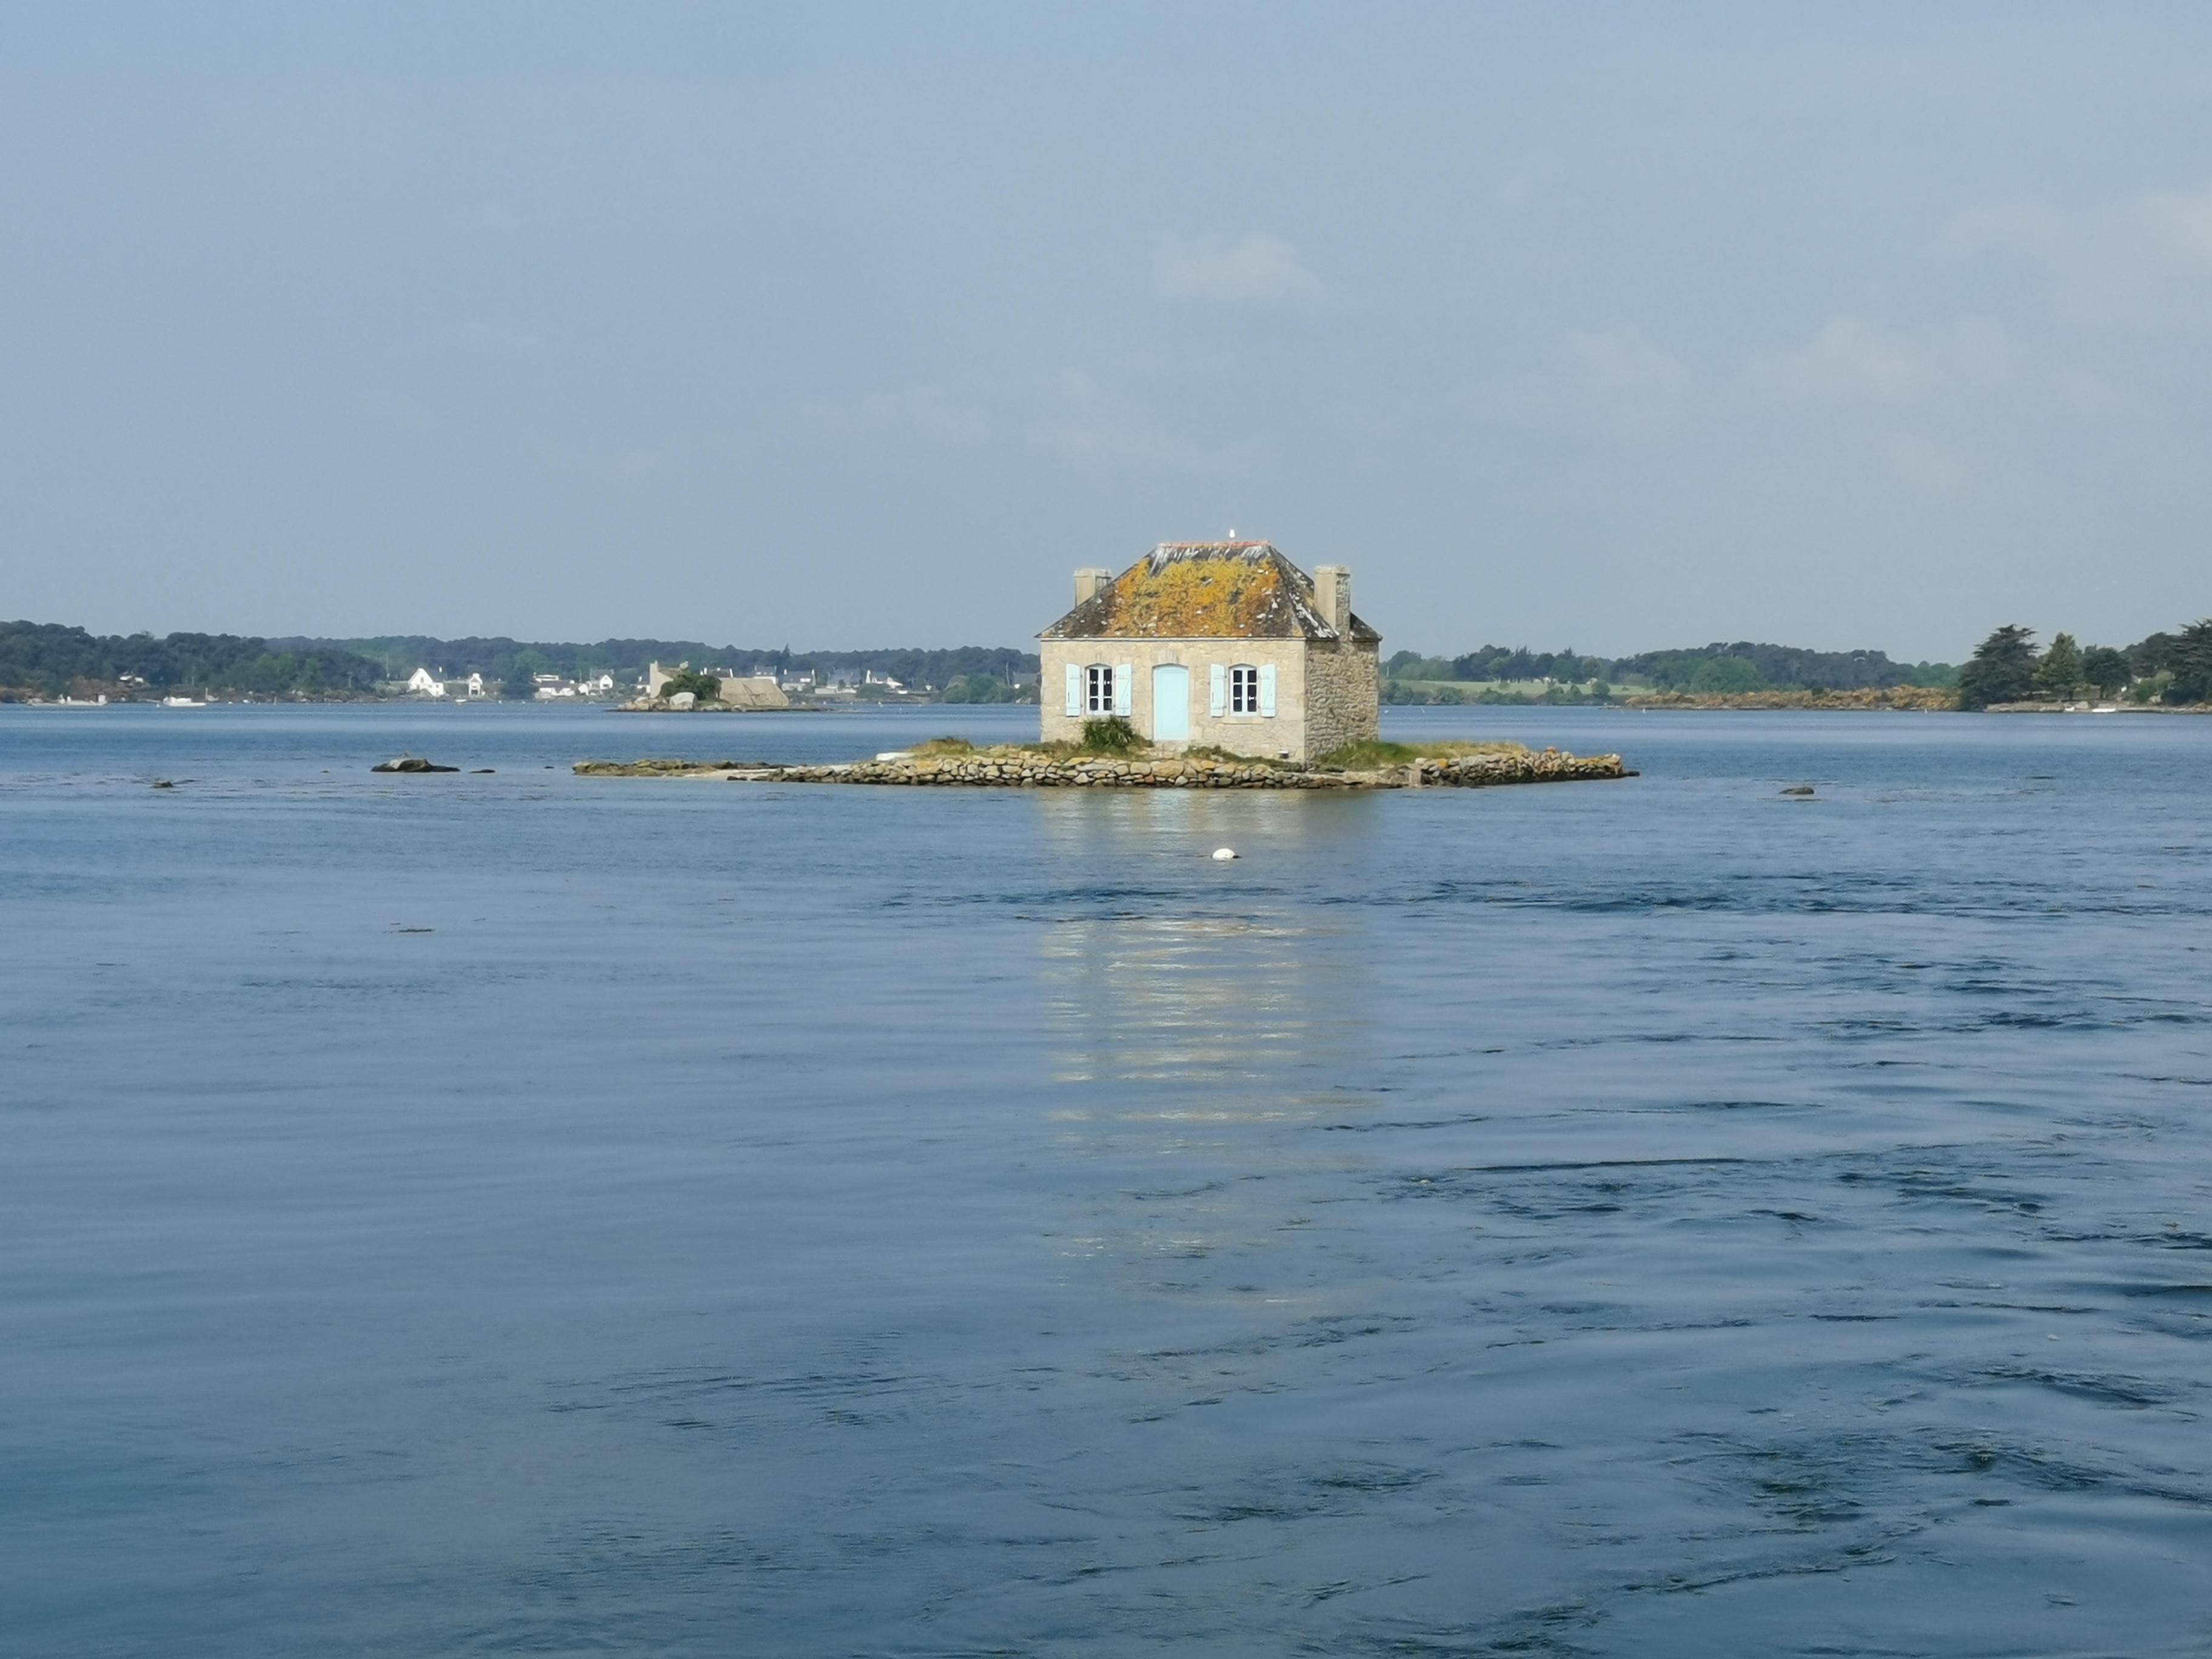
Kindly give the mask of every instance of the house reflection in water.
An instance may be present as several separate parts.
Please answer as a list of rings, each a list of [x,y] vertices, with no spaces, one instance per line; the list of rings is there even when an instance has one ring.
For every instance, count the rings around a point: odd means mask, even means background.
[[[1319,1164],[1340,1168],[1359,1138],[1315,1132],[1367,1109],[1369,963],[1358,908],[1317,913],[1310,894],[1363,850],[1373,803],[1258,792],[1223,796],[1082,792],[1037,801],[1069,871],[1088,872],[1056,893],[1041,939],[1041,987],[1049,1060],[1047,1110],[1091,1165],[1122,1165],[1055,1237],[1064,1255],[1121,1262],[1116,1280],[1213,1306],[1247,1300],[1272,1273],[1258,1266],[1299,1229],[1306,1182],[1293,1178]],[[1206,854],[1223,843],[1239,848],[1236,864],[1213,864]]]
[[[1332,1012],[1321,982],[1340,975],[1336,963],[1316,959],[1327,945],[1310,930],[1274,922],[1266,916],[1119,915],[1061,920],[1048,927],[1042,945],[1048,1012],[1055,1039],[1054,1082],[1155,1085],[1165,1092],[1122,1097],[1123,1114],[1184,1120],[1280,1117],[1300,1109],[1291,1097],[1317,1071],[1317,1046],[1340,1047],[1341,1010]]]
[[[1345,908],[1343,927],[1316,922],[1310,886],[1346,853],[1345,801],[1258,793],[1220,796],[1196,793],[1060,796],[1043,799],[1048,837],[1069,854],[1068,868],[1097,872],[1097,883],[1062,893],[1062,914],[1047,925],[1042,942],[1043,992],[1057,1085],[1073,1085],[1083,1100],[1057,1103],[1083,1116],[1172,1125],[1299,1120],[1345,1107],[1342,1083],[1360,1042],[1365,978],[1355,909]],[[1235,865],[1212,865],[1206,854],[1228,842],[1243,854]]]

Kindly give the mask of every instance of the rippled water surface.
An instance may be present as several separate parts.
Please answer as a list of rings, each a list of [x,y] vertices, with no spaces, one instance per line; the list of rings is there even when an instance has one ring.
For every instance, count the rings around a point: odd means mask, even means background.
[[[574,779],[582,755],[848,757],[939,731],[1015,735],[1034,711],[659,719],[533,708],[0,710],[0,1646],[21,1655],[451,1654],[2203,1654],[2212,1643],[2211,720],[1409,710],[1395,726],[1622,750],[1644,775],[1621,783],[1364,796],[902,791]],[[404,749],[492,774],[376,778],[367,764]]]

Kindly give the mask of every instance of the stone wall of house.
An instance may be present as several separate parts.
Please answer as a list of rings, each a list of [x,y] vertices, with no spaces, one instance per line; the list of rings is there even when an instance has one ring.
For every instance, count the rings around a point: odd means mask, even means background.
[[[1305,733],[1309,756],[1325,755],[1347,744],[1379,738],[1379,646],[1375,642],[1314,641],[1309,646],[1304,667]]]
[[[1066,715],[1064,694],[1066,665],[1128,665],[1133,672],[1130,720],[1139,734],[1152,740],[1158,732],[1152,669],[1171,663],[1188,670],[1190,744],[1274,758],[1308,760],[1331,745],[1312,743],[1309,719],[1309,641],[1297,637],[1276,639],[1137,640],[1125,638],[1041,641],[1040,730],[1042,741],[1079,741],[1087,714]],[[1271,664],[1277,669],[1274,715],[1211,714],[1212,668]],[[1369,708],[1364,735],[1374,736],[1374,702],[1378,686],[1373,647],[1366,647]],[[1333,716],[1332,731],[1343,722]]]

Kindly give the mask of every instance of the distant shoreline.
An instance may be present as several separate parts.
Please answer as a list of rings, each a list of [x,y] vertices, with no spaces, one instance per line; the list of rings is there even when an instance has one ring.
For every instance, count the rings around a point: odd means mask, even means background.
[[[1667,693],[1557,703],[1534,700],[1455,704],[1383,704],[1385,713],[1449,710],[1455,714],[1562,713],[1580,710],[1641,714],[1744,712],[1863,713],[1964,713],[2015,715],[2132,714],[2212,715],[2212,704],[2015,702],[1961,712],[1948,693],[1924,701],[1848,693],[1764,692],[1737,694]],[[1035,710],[1034,703],[949,703],[921,698],[841,702],[805,702],[778,708],[748,708],[711,704],[687,709],[640,708],[599,700],[525,701],[348,696],[204,696],[189,708],[362,708],[439,709],[479,708],[672,714],[854,714],[897,710],[953,714],[986,708]],[[0,707],[58,711],[164,708],[160,697],[48,698],[0,696]]]
[[[1634,712],[1723,712],[1726,711],[1960,713],[2003,714],[2212,714],[2212,704],[2172,705],[2154,703],[2037,701],[1990,705],[1979,710],[1960,710],[1954,695],[1944,692],[1940,700],[1886,699],[1848,694],[1771,693],[1735,694],[1671,694],[1621,698],[1603,706]]]

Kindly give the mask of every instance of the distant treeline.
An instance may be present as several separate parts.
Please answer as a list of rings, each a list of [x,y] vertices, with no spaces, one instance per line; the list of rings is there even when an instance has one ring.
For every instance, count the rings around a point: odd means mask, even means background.
[[[1398,652],[1385,666],[1386,678],[1401,687],[1392,700],[1415,701],[1413,683],[1504,683],[1548,680],[1563,686],[1638,684],[1670,691],[1740,692],[1769,690],[1858,690],[1904,685],[1947,687],[1956,684],[1956,669],[1942,663],[1899,664],[1878,651],[1821,652],[1765,643],[1740,641],[1648,653],[1613,659],[1583,655],[1570,649],[1552,653],[1490,645],[1454,658],[1424,658],[1413,652]]]
[[[870,673],[959,702],[1030,697],[1039,672],[1036,653],[1008,647],[801,652],[658,639],[611,639],[592,643],[524,641],[501,637],[386,636],[348,640],[196,634],[95,635],[79,627],[19,621],[0,623],[0,696],[84,695],[94,690],[319,697],[369,695],[422,666],[450,678],[479,673],[512,696],[527,694],[536,674],[580,679],[607,673],[625,686],[643,676],[649,664],[858,678]],[[1547,701],[1594,701],[1629,684],[1670,691],[1856,690],[1907,686],[1959,689],[1961,708],[2091,694],[2172,704],[2212,703],[2212,617],[2123,647],[2081,646],[2064,631],[2038,651],[2033,629],[2010,623],[1989,635],[1966,665],[1894,662],[1881,651],[1821,652],[1759,642],[1716,643],[1613,659],[1488,645],[1449,659],[1401,650],[1384,664],[1386,702],[1496,701],[1508,682],[1551,681]]]
[[[1616,681],[1641,678],[1660,689],[1689,690],[1709,689],[1693,682],[1714,677],[1710,665],[1747,664],[1757,672],[1759,684],[1717,686],[1717,690],[1881,690],[1898,686],[1949,687],[1956,684],[1957,670],[1950,664],[1935,662],[1897,663],[1878,650],[1827,652],[1745,641],[1667,652],[1649,653],[1615,660],[1610,672]]]
[[[78,626],[0,621],[0,696],[57,696],[114,690],[307,697],[374,695],[381,683],[403,680],[419,666],[456,678],[476,672],[512,692],[541,673],[576,679],[607,673],[625,685],[642,677],[650,663],[817,675],[887,676],[908,686],[945,690],[961,700],[980,702],[1011,697],[1016,683],[1036,679],[1038,659],[1033,652],[994,647],[805,652],[665,640],[608,640],[593,643],[520,641],[507,637],[387,636],[349,640],[195,634],[96,635]]]
[[[1032,652],[993,647],[795,652],[787,647],[750,647],[661,639],[610,639],[593,643],[520,641],[505,636],[442,639],[428,636],[382,636],[349,640],[286,639],[271,642],[285,648],[343,650],[380,664],[380,678],[402,679],[419,666],[459,678],[475,672],[502,684],[546,672],[576,680],[606,673],[625,686],[643,676],[652,662],[670,667],[687,662],[695,669],[723,668],[742,672],[760,666],[786,677],[813,671],[819,679],[837,674],[890,676],[908,686],[947,688],[956,682],[985,676],[1002,684],[1037,676],[1038,657]]]
[[[2072,634],[2060,631],[2041,652],[2034,647],[2034,629],[2017,624],[2001,626],[1982,641],[1960,675],[1960,707],[1974,710],[2001,703],[2075,700],[2087,693],[2107,698],[2124,695],[2139,704],[2189,705],[2212,702],[2212,617],[2171,632],[2157,632],[2129,647],[2081,646]]]
[[[209,690],[251,695],[322,696],[372,692],[383,673],[377,662],[330,642],[270,641],[258,637],[191,633],[100,637],[76,626],[0,621],[0,695],[59,696],[78,688],[141,687],[154,691]]]

